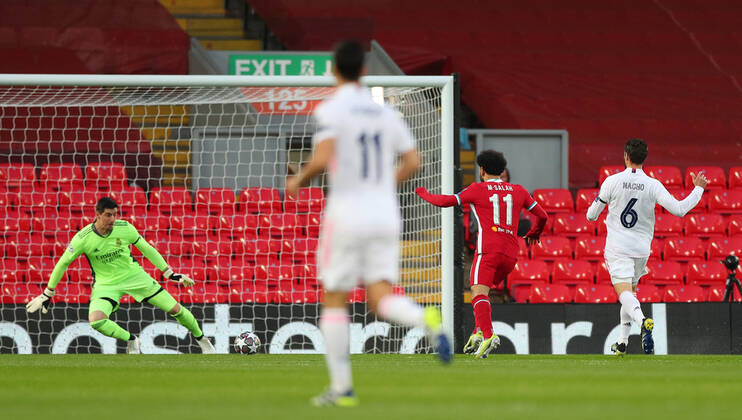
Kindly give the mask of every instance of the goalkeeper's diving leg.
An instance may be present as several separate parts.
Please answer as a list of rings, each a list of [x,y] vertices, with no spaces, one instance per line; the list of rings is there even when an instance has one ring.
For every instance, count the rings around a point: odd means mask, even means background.
[[[109,319],[111,313],[118,309],[119,303],[117,300],[107,297],[92,298],[89,309],[89,322],[91,327],[102,334],[111,337],[127,342],[127,354],[141,354],[141,344],[139,338],[135,336],[120,326],[116,323]]]
[[[158,293],[143,300],[143,302],[148,302],[171,315],[179,323],[188,329],[204,354],[212,354],[216,353],[214,346],[207,337],[205,337],[194,316],[188,309],[181,305],[165,290],[161,288]]]

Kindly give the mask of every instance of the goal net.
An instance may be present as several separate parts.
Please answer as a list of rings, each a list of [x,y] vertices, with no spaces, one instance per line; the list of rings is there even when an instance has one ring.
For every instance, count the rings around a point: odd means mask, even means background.
[[[260,351],[272,353],[323,352],[324,347],[317,323],[322,294],[315,258],[327,184],[323,175],[293,198],[284,192],[285,180],[309,159],[314,128],[312,109],[335,92],[330,78],[318,77],[100,76],[0,75],[0,232],[3,236],[0,288],[0,353],[122,353],[126,345],[93,330],[87,322],[89,297],[95,280],[83,255],[66,270],[48,314],[26,314],[24,304],[43,290],[52,270],[75,232],[94,221],[96,200],[108,195],[119,204],[119,218],[131,222],[176,271],[187,273],[197,282],[190,290],[167,282],[133,246],[132,256],[180,302],[192,311],[220,353],[234,352],[231,343],[242,331],[254,331],[264,343]],[[420,200],[413,191],[422,186],[434,193],[453,193],[453,138],[452,83],[450,77],[368,77],[364,79],[376,101],[394,107],[411,127],[424,163],[419,173],[398,189],[404,225],[400,244],[400,282],[394,293],[404,293],[424,305],[438,305],[443,309],[444,325],[452,331],[452,216]],[[158,309],[124,296],[112,319],[141,338],[143,353],[199,352],[184,328]],[[430,352],[424,332],[393,326],[367,313],[363,288],[351,292],[351,352]]]

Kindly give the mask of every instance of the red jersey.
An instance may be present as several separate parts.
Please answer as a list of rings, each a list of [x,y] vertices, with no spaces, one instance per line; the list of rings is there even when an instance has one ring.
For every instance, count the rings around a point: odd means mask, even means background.
[[[522,209],[531,210],[538,204],[521,185],[507,183],[497,179],[492,179],[484,182],[474,183],[455,195],[459,205],[471,204],[472,214],[478,225],[477,254],[502,254],[516,259],[519,252],[519,246],[517,232],[519,218]]]

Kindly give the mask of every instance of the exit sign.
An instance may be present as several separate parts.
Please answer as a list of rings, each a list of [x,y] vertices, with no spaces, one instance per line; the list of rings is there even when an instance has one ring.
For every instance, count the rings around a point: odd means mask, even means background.
[[[232,54],[229,58],[229,72],[233,75],[266,76],[328,76],[332,74],[332,55],[328,53],[312,54],[300,54],[265,53],[261,54]]]

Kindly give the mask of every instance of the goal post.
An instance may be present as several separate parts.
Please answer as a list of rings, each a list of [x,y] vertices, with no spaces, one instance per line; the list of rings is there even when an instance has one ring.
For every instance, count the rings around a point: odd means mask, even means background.
[[[203,322],[205,334],[214,336],[218,353],[231,351],[231,340],[245,330],[254,330],[263,342],[263,350],[271,353],[321,351],[316,334],[317,302],[321,299],[313,261],[326,178],[319,178],[297,198],[284,195],[284,179],[304,163],[310,152],[314,124],[310,115],[317,104],[333,93],[333,77],[0,74],[0,221],[5,245],[0,251],[0,352],[121,352],[122,346],[95,334],[87,325],[87,302],[92,280],[83,257],[69,267],[49,315],[26,315],[21,304],[42,288],[72,233],[91,221],[92,197],[109,195],[118,200],[122,214],[172,265],[192,273],[198,282],[195,292],[162,284]],[[398,189],[403,218],[399,293],[405,293],[424,305],[440,306],[445,330],[454,335],[454,211],[426,204],[413,193],[420,185],[437,194],[455,193],[455,86],[453,76],[368,76],[361,79],[378,102],[394,107],[410,125],[423,159],[422,170]],[[431,350],[420,334],[377,322],[365,309],[363,292],[353,292],[352,343],[356,352],[410,352]],[[188,341],[183,329],[153,308],[124,298],[116,321],[149,339],[144,345],[154,352],[188,351]],[[134,250],[134,255],[157,280],[160,274]]]

